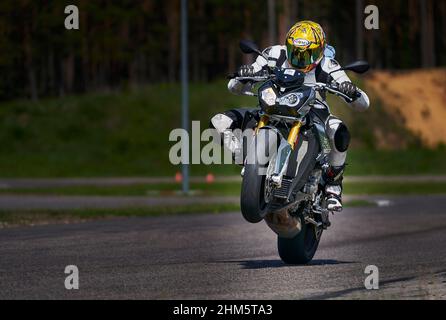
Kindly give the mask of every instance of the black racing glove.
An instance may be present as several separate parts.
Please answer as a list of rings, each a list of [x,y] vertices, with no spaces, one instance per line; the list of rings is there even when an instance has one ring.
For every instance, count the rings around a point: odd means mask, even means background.
[[[232,79],[236,77],[266,77],[270,75],[270,71],[269,73],[268,70],[264,69],[259,70],[258,72],[254,72],[254,67],[251,65],[242,65],[238,70],[236,73],[229,74],[227,77],[228,79]],[[240,80],[243,82],[250,81],[248,80]]]
[[[238,75],[241,77],[252,77],[256,75],[256,74],[254,71],[254,67],[250,65],[243,65],[239,68],[238,73]]]
[[[341,83],[338,88],[340,92],[355,100],[358,98],[359,92],[356,86],[352,83],[348,81],[344,81],[346,82]]]

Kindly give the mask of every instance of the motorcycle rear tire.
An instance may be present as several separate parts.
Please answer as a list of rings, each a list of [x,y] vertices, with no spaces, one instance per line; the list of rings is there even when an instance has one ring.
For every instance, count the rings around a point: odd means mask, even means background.
[[[321,235],[317,238],[315,228],[310,224],[306,224],[303,220],[302,215],[300,217],[302,224],[302,229],[300,233],[293,238],[284,238],[278,237],[278,249],[279,255],[283,262],[287,264],[306,264],[311,261],[318,247]]]

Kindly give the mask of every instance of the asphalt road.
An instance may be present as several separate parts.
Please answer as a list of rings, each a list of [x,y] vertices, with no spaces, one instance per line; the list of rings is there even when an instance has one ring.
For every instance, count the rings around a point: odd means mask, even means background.
[[[420,196],[408,198],[393,198],[391,206],[350,208],[332,218],[332,227],[324,234],[318,251],[311,265],[301,266],[284,265],[277,256],[275,235],[262,223],[253,225],[243,221],[239,213],[169,217],[117,219],[72,224],[0,229],[0,299],[28,298],[69,299],[89,298],[96,299],[178,299],[182,298],[223,299],[271,299],[313,299],[382,298],[401,299],[405,298],[446,299],[446,196]],[[364,285],[366,265],[375,265],[379,268],[380,288],[376,290],[365,290]],[[66,290],[64,286],[66,265],[76,265],[79,270],[80,290]]]

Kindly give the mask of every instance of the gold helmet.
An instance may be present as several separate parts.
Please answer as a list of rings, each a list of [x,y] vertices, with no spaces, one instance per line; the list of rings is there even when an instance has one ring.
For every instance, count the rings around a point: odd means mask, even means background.
[[[319,63],[322,60],[326,44],[325,34],[321,26],[315,22],[309,21],[299,21],[289,31],[286,38],[287,57],[290,65],[303,72],[308,72],[315,68]]]

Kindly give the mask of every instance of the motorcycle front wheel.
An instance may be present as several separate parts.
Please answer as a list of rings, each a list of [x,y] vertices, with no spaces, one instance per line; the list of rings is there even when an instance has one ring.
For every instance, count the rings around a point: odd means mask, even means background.
[[[241,211],[243,216],[248,222],[255,223],[261,222],[267,213],[268,197],[265,192],[266,175],[259,175],[259,165],[245,165],[245,167],[241,191]]]
[[[255,223],[261,222],[267,213],[268,205],[272,198],[273,189],[271,183],[266,180],[266,172],[270,161],[274,162],[277,148],[277,137],[274,132],[267,130],[261,130],[261,133],[257,135],[248,152],[248,161],[244,167],[244,172],[242,181],[240,202],[242,215],[248,222]],[[264,160],[259,162],[259,158]]]

